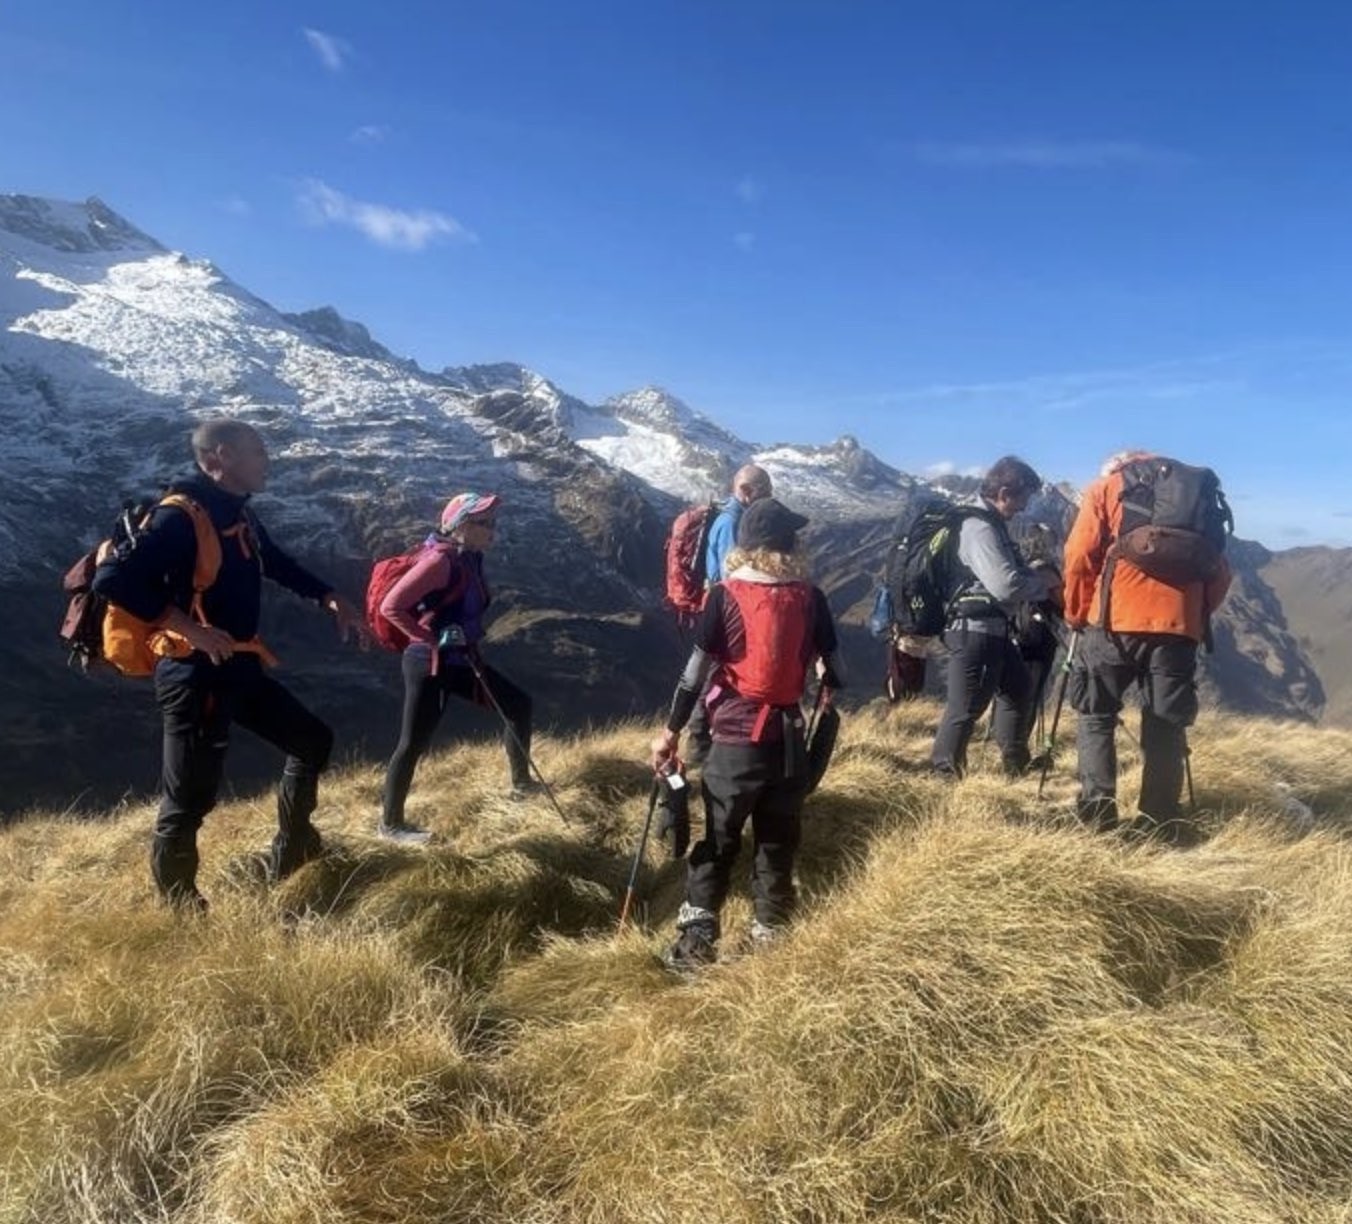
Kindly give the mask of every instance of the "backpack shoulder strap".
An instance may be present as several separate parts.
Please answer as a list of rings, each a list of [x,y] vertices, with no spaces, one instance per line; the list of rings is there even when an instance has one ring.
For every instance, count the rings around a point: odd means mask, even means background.
[[[470,581],[469,565],[465,562],[459,547],[433,544],[424,547],[431,547],[442,553],[448,563],[448,584],[443,588],[429,597],[431,609],[439,609],[461,598]]]
[[[196,555],[193,579],[193,591],[199,595],[213,585],[219,572],[222,561],[222,553],[220,537],[208,513],[197,501],[182,493],[170,493],[160,500],[158,506],[169,506],[183,511],[188,515],[193,525],[196,539]]]

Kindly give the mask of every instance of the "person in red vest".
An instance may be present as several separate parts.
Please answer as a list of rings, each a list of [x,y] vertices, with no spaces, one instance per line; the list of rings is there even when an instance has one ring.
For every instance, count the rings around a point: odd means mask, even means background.
[[[723,580],[712,587],[689,660],[676,689],[666,729],[652,743],[652,766],[662,772],[677,757],[680,738],[705,684],[713,743],[702,773],[705,832],[690,852],[686,897],[677,919],[678,938],[666,954],[667,965],[679,970],[694,969],[716,961],[719,919],[748,818],[752,823],[754,839],[752,878],[755,912],[752,936],[756,941],[774,940],[789,920],[796,901],[792,868],[800,837],[800,814],[809,784],[801,699],[810,668],[819,661],[823,683],[831,689],[841,687],[832,665],[838,642],[825,595],[806,579],[806,567],[797,548],[797,534],[809,521],[768,497],[748,505],[738,527],[737,547],[728,556]]]

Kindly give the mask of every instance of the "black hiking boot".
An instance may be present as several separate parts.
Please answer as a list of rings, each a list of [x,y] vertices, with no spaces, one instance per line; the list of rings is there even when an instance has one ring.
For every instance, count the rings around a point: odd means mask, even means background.
[[[1130,823],[1122,826],[1122,834],[1129,842],[1140,843],[1148,842],[1181,850],[1191,849],[1201,844],[1204,839],[1195,822],[1187,817],[1181,815],[1161,820],[1141,811]]]
[[[175,889],[162,895],[164,901],[179,917],[204,917],[208,914],[210,907],[208,900],[194,885]]]
[[[294,873],[303,865],[319,857],[323,851],[323,842],[317,829],[307,821],[301,828],[279,833],[274,838],[269,856],[268,876],[271,883],[279,883]]]
[[[205,914],[209,907],[207,900],[198,890],[195,883],[199,860],[194,836],[157,836],[152,840],[151,859],[152,875],[162,898],[171,908],[182,914]]]
[[[716,913],[688,903],[682,903],[677,920],[678,937],[663,955],[663,963],[672,971],[683,975],[692,973],[716,963],[719,928]]]
[[[1109,796],[1086,799],[1078,799],[1076,805],[1077,815],[1082,824],[1094,831],[1105,833],[1112,832],[1120,826],[1116,800]]]

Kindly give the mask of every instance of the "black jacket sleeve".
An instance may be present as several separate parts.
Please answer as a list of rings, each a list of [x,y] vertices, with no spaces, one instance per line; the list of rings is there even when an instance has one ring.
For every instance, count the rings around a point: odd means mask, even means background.
[[[708,654],[720,658],[726,653],[725,636],[725,602],[726,594],[724,588],[720,582],[710,588],[700,620],[696,628],[694,644]]]
[[[263,574],[270,580],[290,590],[302,598],[320,602],[335,588],[312,574],[276,545],[260,522],[254,517],[252,523],[260,552]]]
[[[710,590],[700,621],[696,628],[694,649],[674,692],[667,724],[669,730],[680,732],[688,722],[716,661],[726,653],[724,645],[724,588],[716,583]]]
[[[824,681],[827,687],[837,689],[845,687],[845,678],[837,656],[838,648],[838,639],[829,605],[825,595],[819,588],[814,588],[813,632],[815,649],[826,667]]]
[[[97,567],[92,586],[95,592],[142,620],[154,622],[173,605],[190,596],[196,556],[196,533],[187,512],[172,506],[159,506],[153,512],[147,529],[137,535],[135,546],[111,555]]]

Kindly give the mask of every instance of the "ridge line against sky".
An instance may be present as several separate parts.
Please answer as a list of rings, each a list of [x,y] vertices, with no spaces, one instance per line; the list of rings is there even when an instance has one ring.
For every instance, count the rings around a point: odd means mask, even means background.
[[[734,0],[711,11],[676,3],[407,3],[382,14],[347,0],[291,11],[247,0],[224,12],[179,12],[72,0],[60,10],[0,13],[0,145],[9,153],[4,189],[73,198],[96,194],[165,244],[206,256],[284,311],[330,303],[427,367],[516,360],[592,403],[627,387],[659,383],[744,438],[825,442],[846,431],[906,471],[978,467],[1005,450],[1024,454],[1048,476],[1083,483],[1109,452],[1147,445],[1220,470],[1246,533],[1271,543],[1352,542],[1352,501],[1340,480],[1349,443],[1348,299],[1340,275],[1352,171],[1338,155],[1352,100],[1338,50],[1352,39],[1352,14],[1326,3],[1283,16],[1232,8],[1221,19],[1186,6],[1151,14],[1108,0],[1089,11],[965,2],[942,14],[866,0],[848,9],[814,0]]]

